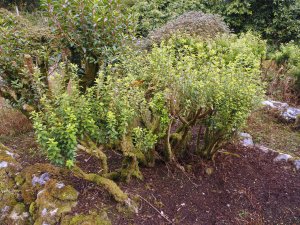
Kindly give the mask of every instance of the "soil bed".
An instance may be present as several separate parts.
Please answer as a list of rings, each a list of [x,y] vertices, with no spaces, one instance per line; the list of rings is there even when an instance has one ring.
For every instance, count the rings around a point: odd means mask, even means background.
[[[272,162],[276,153],[266,154],[256,149],[248,148],[237,145],[229,144],[210,162],[204,161],[194,155],[190,160],[180,163],[185,166],[186,173],[172,166],[159,161],[155,168],[141,168],[144,176],[144,181],[133,180],[129,183],[119,183],[122,189],[132,197],[139,196],[139,214],[130,213],[118,206],[114,200],[108,195],[106,191],[91,183],[72,177],[65,177],[64,182],[70,184],[80,193],[78,204],[73,210],[72,214],[87,212],[95,210],[106,210],[113,224],[147,224],[151,225],[160,224],[171,224],[167,221],[172,221],[172,224],[206,224],[256,224],[300,224],[300,172],[296,172],[292,164]],[[2,140],[2,142],[19,154],[19,161],[25,166],[37,162],[46,162],[42,155],[38,153],[31,157],[27,150],[37,151],[32,134],[28,134],[8,140]],[[78,157],[82,168],[88,172],[97,172],[99,168],[97,160],[81,153]],[[118,153],[112,152],[109,156],[110,162],[119,160]]]

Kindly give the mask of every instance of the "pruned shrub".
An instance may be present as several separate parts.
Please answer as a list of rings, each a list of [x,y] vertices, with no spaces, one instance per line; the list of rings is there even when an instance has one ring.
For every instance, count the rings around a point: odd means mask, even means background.
[[[167,0],[153,0],[131,1],[127,1],[128,6],[131,6],[138,17],[137,31],[137,35],[145,37],[148,36],[149,32],[160,27],[164,25],[169,21],[176,18],[180,15],[189,11],[203,11],[204,7],[203,2],[198,0],[191,0],[187,1],[183,0],[175,0],[171,1]]]
[[[159,44],[163,40],[169,38],[176,33],[183,33],[205,39],[217,37],[215,36],[225,33],[229,33],[229,29],[219,16],[210,14],[205,14],[201,12],[191,11],[193,12],[187,12],[173,20],[170,21],[161,27],[150,32],[145,41],[146,46],[143,47],[149,48],[153,43]]]
[[[128,196],[121,191],[111,179],[124,179],[128,181],[133,177],[142,178],[139,165],[154,166],[157,158],[163,158],[167,161],[176,162],[178,158],[186,155],[191,144],[192,131],[197,129],[197,140],[192,151],[210,160],[225,142],[232,138],[238,129],[242,126],[252,109],[260,102],[263,90],[260,78],[260,61],[265,52],[264,42],[250,34],[245,34],[239,38],[235,36],[225,36],[212,40],[206,41],[190,36],[175,36],[155,47],[149,52],[144,52],[127,49],[127,53],[120,57],[120,62],[109,66],[100,71],[94,85],[83,92],[80,91],[80,80],[76,75],[77,67],[65,64],[51,76],[51,82],[56,85],[45,89],[40,100],[40,110],[32,113],[32,118],[37,140],[41,147],[52,162],[58,165],[70,168],[76,176],[89,180],[105,187],[119,202],[128,203]],[[83,151],[99,159],[101,168],[99,174],[88,174],[80,169],[76,164],[76,156],[78,151]],[[110,149],[119,151],[123,158],[118,169],[111,171],[107,155]],[[36,85],[41,88],[43,84],[37,79]],[[36,71],[35,75],[38,79],[41,74]]]
[[[234,36],[226,36],[205,42],[199,38],[185,37],[180,37],[173,38],[152,49],[148,54],[135,57],[125,62],[125,67],[129,74],[134,74],[137,80],[142,81],[142,85],[152,93],[158,90],[163,91],[165,100],[167,102],[166,109],[169,113],[171,122],[165,137],[165,155],[170,159],[175,156],[183,154],[189,142],[192,128],[198,127],[198,139],[197,148],[198,153],[207,158],[211,158],[223,143],[230,138],[244,122],[252,109],[259,101],[263,93],[260,77],[260,61],[265,52],[265,43],[252,35],[246,34],[238,38]],[[178,129],[174,130],[174,126]]]

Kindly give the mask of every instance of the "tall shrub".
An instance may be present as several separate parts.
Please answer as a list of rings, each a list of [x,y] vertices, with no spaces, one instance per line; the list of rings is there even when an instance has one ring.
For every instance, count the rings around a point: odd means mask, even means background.
[[[265,51],[264,43],[254,36],[247,34],[240,37],[232,36],[221,37],[214,41],[207,42],[187,36],[177,36],[153,48],[151,52],[138,52],[128,49],[127,54],[122,56],[120,63],[107,67],[105,72],[100,72],[95,85],[87,90],[85,94],[80,93],[77,79],[75,73],[70,77],[57,74],[54,78],[57,83],[56,88],[44,95],[42,111],[33,114],[33,118],[38,140],[50,159],[55,163],[72,166],[75,161],[76,151],[84,149],[90,154],[95,154],[101,160],[103,168],[103,176],[116,176],[128,179],[132,176],[141,177],[139,170],[139,164],[154,165],[156,155],[162,155],[168,160],[173,160],[185,154],[191,143],[191,131],[196,129],[198,138],[196,147],[199,154],[206,158],[211,158],[224,142],[230,139],[245,121],[252,109],[259,103],[263,90],[260,79],[260,60]],[[115,173],[110,174],[104,149],[118,149],[123,155],[123,163]],[[98,148],[89,150],[93,141]],[[83,149],[78,144],[85,146]]]
[[[61,42],[72,51],[72,56],[73,62],[84,69],[84,74],[82,78],[82,86],[92,86],[100,67],[108,63],[109,60],[113,60],[113,57],[122,44],[130,37],[134,27],[134,19],[130,11],[121,0],[115,0],[109,1],[105,0],[101,1],[85,0],[86,1],[78,0],[69,1],[61,0],[43,0],[43,6],[50,20],[50,24]]]
[[[196,38],[188,37],[175,37],[153,48],[151,52],[144,55],[133,56],[123,65],[128,74],[133,74],[143,87],[149,90],[149,96],[157,91],[162,91],[165,101],[169,104],[165,106],[170,116],[170,122],[168,131],[165,136],[165,155],[170,159],[176,155],[184,154],[190,139],[192,128],[198,127],[198,141],[197,145],[198,153],[207,158],[211,158],[221,145],[229,139],[245,121],[250,112],[259,101],[263,93],[260,77],[260,62],[265,53],[265,43],[252,35],[246,34],[238,38],[234,36],[227,36],[221,37],[214,41],[202,41]],[[176,124],[177,130],[172,129],[172,123]]]
[[[289,1],[281,0],[252,0],[248,1],[238,0],[232,0],[224,2],[223,0],[215,0],[213,1],[205,1],[205,8],[212,12],[222,15],[231,28],[236,32],[244,32],[248,30],[252,30],[261,34],[265,38],[276,44],[283,42],[288,42],[292,40],[299,41],[300,39],[300,4],[299,0],[287,0]]]
[[[39,78],[43,81],[45,86],[47,86],[47,73],[49,66],[50,57],[49,56],[50,49],[55,48],[53,42],[53,37],[48,27],[42,27],[38,25],[34,25],[28,20],[21,16],[18,16],[4,9],[0,9],[0,91],[0,95],[9,100],[12,105],[20,109],[27,115],[30,109],[38,107],[39,104],[40,92],[35,85],[35,78],[34,73],[35,67],[39,67],[43,76]]]

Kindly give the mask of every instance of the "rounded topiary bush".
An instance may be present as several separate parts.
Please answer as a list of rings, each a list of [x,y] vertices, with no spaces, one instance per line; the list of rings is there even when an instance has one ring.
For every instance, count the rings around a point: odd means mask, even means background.
[[[207,14],[200,12],[192,11],[183,14],[175,19],[168,22],[161,27],[150,32],[146,39],[143,42],[143,47],[148,48],[154,43],[159,44],[161,41],[169,38],[176,33],[183,33],[188,34],[192,36],[196,36],[204,39],[213,38],[220,34],[231,32],[219,15]]]

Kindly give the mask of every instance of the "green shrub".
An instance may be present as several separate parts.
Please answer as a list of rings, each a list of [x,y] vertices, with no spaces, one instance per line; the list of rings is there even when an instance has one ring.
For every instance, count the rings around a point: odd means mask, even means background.
[[[119,64],[107,67],[105,71],[100,72],[94,86],[88,89],[85,94],[80,93],[75,73],[57,74],[53,77],[56,85],[50,92],[45,92],[45,96],[42,101],[42,111],[33,114],[34,125],[39,143],[54,163],[65,165],[73,165],[79,143],[91,148],[91,141],[99,146],[97,155],[102,161],[102,165],[107,165],[105,153],[100,149],[116,149],[122,152],[124,159],[121,170],[117,171],[120,176],[128,179],[132,176],[141,177],[137,164],[154,165],[156,154],[163,154],[167,160],[173,160],[177,157],[184,155],[190,142],[190,136],[193,129],[198,129],[197,153],[207,158],[211,158],[223,143],[230,139],[244,122],[251,111],[260,101],[263,91],[260,78],[260,61],[265,52],[264,43],[254,36],[246,33],[239,38],[235,36],[225,36],[209,42],[186,36],[177,36],[158,46],[154,46],[151,52],[138,52],[128,49],[127,54],[123,55]]]
[[[286,71],[286,75],[292,76],[296,78],[298,87],[299,90],[300,88],[300,56],[299,51],[300,53],[300,49],[299,45],[298,45],[293,42],[291,42],[286,44],[282,44],[278,50],[271,56],[279,66],[283,66],[284,67]]]
[[[170,40],[158,47],[154,47],[148,54],[135,56],[124,63],[127,73],[135,76],[137,80],[143,81],[143,85],[151,94],[161,90],[167,104],[165,108],[169,113],[174,123],[178,127],[176,131],[169,131],[166,135],[167,139],[165,146],[165,154],[168,158],[183,154],[189,141],[191,131],[194,126],[199,127],[199,134],[198,153],[207,158],[211,158],[223,142],[229,139],[245,121],[250,112],[259,101],[263,93],[260,77],[260,61],[265,52],[265,43],[247,33],[239,38],[235,36],[225,36],[213,41],[204,42],[196,38],[188,37],[177,37]],[[202,135],[204,130],[204,137]]]
[[[172,0],[174,1],[166,0],[144,0],[142,1],[130,1],[129,5],[133,5],[133,10],[137,13],[138,17],[137,35],[146,37],[150,31],[162,26],[170,20],[175,18],[180,15],[188,11],[202,11],[204,8],[202,2],[198,0],[191,0],[187,1],[183,0]]]
[[[74,71],[67,74],[60,74],[56,73],[51,77],[52,81],[55,85],[49,90],[44,92],[40,101],[42,111],[33,112],[32,117],[34,126],[37,136],[37,141],[46,152],[49,159],[54,163],[60,165],[72,165],[76,155],[76,149],[79,138],[83,138],[84,135],[88,135],[93,138],[99,134],[99,130],[95,123],[91,105],[88,99],[89,95],[84,95],[80,94],[78,80]],[[63,72],[65,68],[61,68]]]
[[[44,81],[45,86],[47,84],[46,73],[48,69],[49,56],[48,55],[53,37],[51,36],[49,28],[34,25],[29,21],[21,16],[17,16],[4,9],[0,9],[0,60],[0,94],[11,102],[12,105],[20,109],[25,113],[27,113],[27,109],[38,106],[39,97],[39,92],[35,87],[35,82],[34,71],[36,66],[40,66],[43,76],[39,77]]]
[[[264,0],[252,0],[248,1],[238,0],[232,0],[224,2],[223,0],[215,0],[213,1],[206,1],[205,6],[210,12],[222,15],[230,27],[236,32],[244,32],[250,30],[260,33],[262,37],[276,44],[283,42],[288,42],[292,40],[299,41],[300,39],[300,0],[290,0],[286,1],[282,0],[274,0],[270,1]]]
[[[50,20],[50,24],[59,40],[68,48],[72,51],[73,59],[73,63],[76,63],[80,67],[84,68],[84,75],[82,78],[82,86],[91,86],[93,83],[100,67],[106,64],[108,60],[113,60],[112,58],[123,43],[130,37],[134,27],[134,18],[130,13],[121,0],[104,1],[78,0],[69,1],[61,0],[43,0],[43,6]]]
[[[0,7],[7,8],[9,9],[15,7],[13,6],[18,6],[19,10],[23,10],[32,11],[37,8],[38,8],[40,4],[39,5],[39,0],[1,0],[0,5]]]
[[[146,37],[150,31],[162,26],[168,22],[188,11],[201,11],[205,13],[209,13],[218,14],[222,16],[231,29],[238,33],[251,30],[257,32],[267,39],[276,44],[283,42],[288,42],[291,40],[300,41],[300,4],[299,0],[290,0],[286,1],[282,0],[274,0],[270,1],[264,0],[252,0],[248,1],[240,0],[230,0],[226,1],[222,0],[191,0],[187,1],[181,0],[176,0],[172,1],[168,0],[144,0],[142,1],[130,1],[133,5],[133,9],[138,13],[139,19],[137,30],[139,35]]]
[[[192,36],[196,36],[204,39],[213,38],[221,34],[230,32],[229,29],[219,16],[210,14],[205,14],[200,12],[196,12],[192,11],[193,12],[188,12],[183,14],[175,19],[171,20],[161,27],[150,32],[148,36],[145,40],[144,48],[148,48],[154,43],[159,44],[163,40],[169,38],[176,33],[183,33],[188,34]]]

